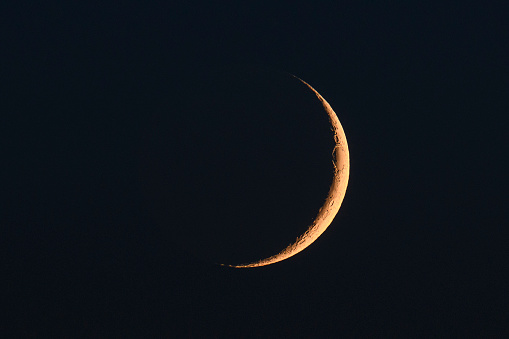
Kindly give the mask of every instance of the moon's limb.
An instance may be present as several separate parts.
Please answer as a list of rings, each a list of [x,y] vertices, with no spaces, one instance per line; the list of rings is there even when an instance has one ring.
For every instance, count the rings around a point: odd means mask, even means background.
[[[337,116],[327,101],[311,86],[306,82],[296,76],[292,75],[313,91],[322,104],[329,117],[329,120],[333,128],[335,144],[333,151],[333,163],[334,171],[333,180],[327,197],[324,204],[320,209],[317,216],[306,232],[297,238],[295,242],[273,256],[250,263],[237,265],[230,265],[222,264],[222,266],[227,266],[235,268],[248,268],[264,266],[284,260],[302,251],[317,239],[327,228],[331,223],[338,211],[344,198],[348,183],[350,166],[349,161],[349,152],[345,133]]]

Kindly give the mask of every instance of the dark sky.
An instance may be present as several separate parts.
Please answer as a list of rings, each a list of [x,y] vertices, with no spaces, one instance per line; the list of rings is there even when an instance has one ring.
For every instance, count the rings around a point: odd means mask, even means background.
[[[23,1],[1,6],[0,143],[0,233],[2,257],[2,306],[8,314],[1,332],[24,337],[79,337],[264,338],[484,336],[503,337],[509,333],[507,184],[506,172],[509,83],[507,8],[494,2],[356,2],[320,5],[315,2],[205,2],[175,6],[172,1],[81,4]],[[219,267],[215,262],[240,263],[273,254],[298,237],[313,219],[326,196],[332,177],[332,131],[316,97],[287,73],[295,74],[316,88],[334,108],[346,132],[351,158],[351,176],[345,199],[335,221],[312,246],[289,260],[263,268],[242,270]]]

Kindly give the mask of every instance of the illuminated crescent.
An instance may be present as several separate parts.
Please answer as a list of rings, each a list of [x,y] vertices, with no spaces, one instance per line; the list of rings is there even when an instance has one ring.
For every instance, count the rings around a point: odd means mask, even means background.
[[[298,77],[294,76],[315,93],[317,97],[321,102],[329,118],[334,134],[335,145],[333,151],[333,167],[334,171],[333,180],[327,197],[324,204],[320,209],[315,219],[306,232],[297,238],[296,241],[288,246],[279,253],[267,258],[250,263],[237,265],[228,265],[222,264],[222,266],[227,266],[235,268],[248,268],[264,266],[282,261],[302,251],[315,241],[327,228],[331,223],[339,210],[346,192],[349,176],[349,154],[347,142],[345,134],[341,124],[337,116],[327,101],[312,87],[307,83]]]

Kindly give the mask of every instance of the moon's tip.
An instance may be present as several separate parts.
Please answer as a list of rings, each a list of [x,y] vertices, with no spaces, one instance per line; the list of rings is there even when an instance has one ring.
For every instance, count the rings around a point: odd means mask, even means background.
[[[217,263],[215,263],[216,265],[224,267],[235,268],[239,268],[239,266],[227,264]]]
[[[288,73],[289,75],[302,82],[304,82],[302,79],[295,75],[291,73]]]
[[[214,263],[219,266],[233,268],[237,269],[248,268],[261,266],[263,265],[251,264],[244,264],[234,265],[228,264]]]

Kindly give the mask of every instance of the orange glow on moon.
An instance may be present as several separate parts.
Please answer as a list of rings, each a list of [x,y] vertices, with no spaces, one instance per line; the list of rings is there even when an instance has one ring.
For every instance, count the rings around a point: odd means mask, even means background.
[[[315,241],[327,228],[331,223],[338,212],[345,195],[348,183],[350,166],[349,161],[349,154],[347,142],[345,134],[341,124],[337,116],[327,101],[312,87],[307,83],[298,77],[294,76],[314,92],[317,97],[321,102],[328,116],[334,132],[335,145],[333,151],[333,165],[334,171],[333,180],[327,197],[324,204],[320,209],[317,216],[306,232],[297,238],[295,242],[273,256],[250,263],[237,265],[230,265],[222,264],[222,266],[227,266],[235,268],[248,268],[264,266],[282,261],[302,251]]]

